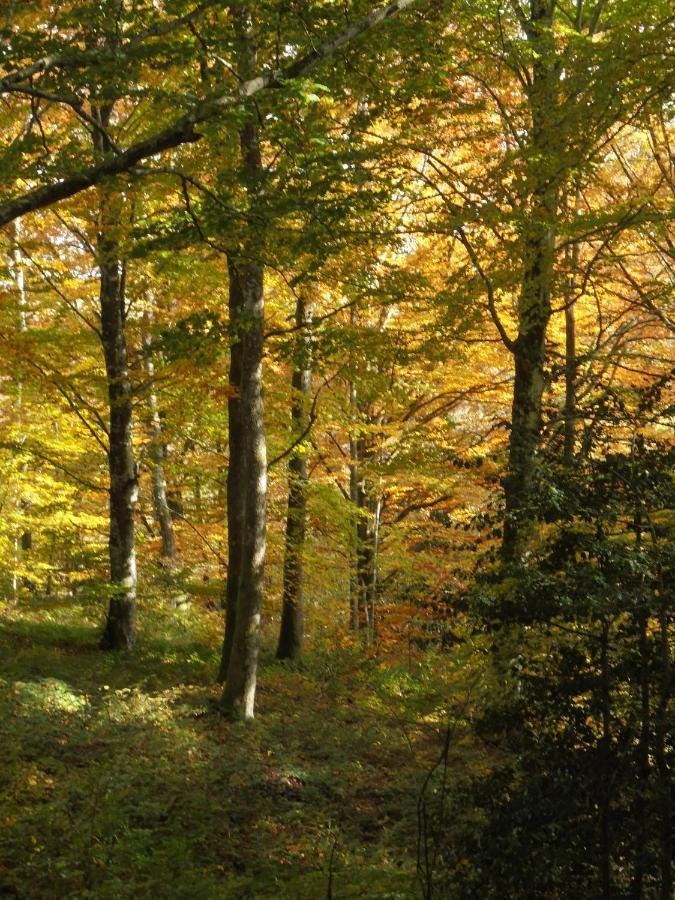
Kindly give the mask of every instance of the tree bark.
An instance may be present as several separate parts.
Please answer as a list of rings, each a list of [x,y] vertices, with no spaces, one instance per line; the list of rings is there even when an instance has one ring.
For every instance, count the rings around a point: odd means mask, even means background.
[[[573,467],[576,445],[576,421],[577,417],[576,400],[577,363],[576,356],[576,299],[575,294],[576,278],[579,262],[579,243],[575,240],[570,251],[566,253],[569,269],[565,286],[565,311],[565,389],[563,462],[567,468]],[[578,215],[581,203],[581,192],[577,186],[575,193],[574,214]]]
[[[295,659],[301,656],[304,634],[303,589],[304,572],[303,557],[306,531],[308,467],[306,450],[301,445],[292,452],[288,467],[288,503],[285,542],[282,612],[277,655],[278,659]],[[297,440],[307,427],[309,420],[308,404],[311,390],[311,348],[308,327],[311,317],[311,309],[303,296],[299,294],[296,305],[295,318],[297,333],[296,357],[293,365],[291,414],[293,439]]]
[[[601,893],[603,900],[611,900],[613,891],[612,878],[611,794],[612,770],[610,758],[611,748],[611,712],[610,677],[608,653],[609,637],[609,624],[605,620],[602,627],[600,659],[600,701],[602,732],[600,750],[602,762],[599,805],[600,829],[600,859]]]
[[[136,589],[137,585],[134,516],[138,491],[137,474],[132,442],[132,388],[128,367],[128,353],[126,335],[125,283],[124,270],[120,257],[121,199],[106,188],[100,191],[97,250],[100,279],[100,307],[101,333],[106,373],[109,408],[109,507],[110,511],[109,542],[111,592],[107,617],[101,644],[102,649],[130,649],[136,641]],[[107,128],[112,112],[112,104],[95,111],[103,128]],[[94,138],[97,151],[102,154],[110,150],[100,133],[96,131]]]
[[[244,290],[239,271],[233,255],[228,254],[229,291],[230,345],[228,416],[227,526],[228,530],[228,560],[224,602],[226,617],[219,677],[221,684],[226,680],[236,622],[237,601],[241,568],[241,550],[244,524],[244,472],[242,451],[241,398],[242,363],[242,349],[237,322],[241,320],[244,298]]]
[[[358,443],[357,437],[351,434],[349,444],[350,457],[349,466],[349,497],[351,505],[351,523],[352,537],[350,549],[350,623],[353,631],[358,633],[360,626],[360,596],[358,570],[358,532],[359,512],[358,508],[359,500],[359,466]],[[350,381],[349,386],[349,401],[353,414],[356,410],[357,399],[355,385]],[[353,308],[351,312],[353,321]]]
[[[9,271],[14,280],[17,292],[18,308],[18,328],[20,333],[25,334],[28,329],[26,306],[25,266],[24,257],[20,247],[21,231],[20,222],[14,221],[13,232],[9,255]],[[31,550],[33,545],[33,537],[31,529],[19,531],[14,540],[14,569],[12,577],[12,591],[14,603],[18,602],[21,583],[18,573],[22,555]],[[19,443],[23,440],[23,379],[19,373],[16,380],[16,392],[15,409]],[[17,510],[23,515],[29,510],[29,503],[18,495],[16,502]],[[23,463],[20,469],[22,478],[26,474],[27,464]],[[25,587],[31,587],[30,582],[24,579]]]
[[[669,604],[669,593],[660,572],[660,603],[658,613],[658,632],[660,675],[660,697],[655,717],[654,753],[658,778],[658,788],[661,823],[660,858],[661,881],[660,890],[661,900],[673,897],[673,875],[672,868],[674,855],[672,794],[673,790],[673,779],[667,751],[672,691],[672,665],[670,648],[672,619]]]
[[[555,113],[558,75],[552,32],[554,0],[532,0],[528,37],[536,56],[532,69],[532,84],[529,94],[531,113],[531,127],[528,165],[530,186],[529,203],[522,228],[523,275],[518,303],[518,333],[514,347],[515,375],[508,471],[505,481],[506,511],[502,554],[507,560],[517,558],[521,553],[535,514],[533,503],[542,423],[541,410],[545,379],[545,338],[551,311],[555,229],[560,179],[560,147],[556,145]]]
[[[266,528],[267,465],[262,374],[264,344],[264,267],[260,259],[261,235],[250,221],[246,224],[239,250],[228,253],[231,340],[234,354],[231,358],[231,379],[240,396],[228,406],[233,415],[229,422],[230,469],[228,476],[228,556],[227,618],[220,672],[226,679],[221,701],[223,713],[231,718],[253,719],[254,711],[264,572]],[[251,205],[255,204],[264,172],[262,162],[257,112],[249,109],[248,116],[239,133],[243,181]],[[250,16],[246,8],[236,11],[241,78],[247,77],[257,65],[257,49]]]
[[[146,347],[145,368],[149,383],[148,403],[151,435],[149,454],[151,465],[151,486],[154,515],[160,530],[162,542],[161,557],[171,564],[176,558],[175,536],[171,512],[168,501],[164,466],[166,455],[163,438],[162,424],[156,395],[152,386],[154,375],[154,364],[149,354],[150,334],[146,333]],[[146,324],[149,328],[152,318],[151,313],[146,313]]]
[[[264,322],[263,267],[261,263],[237,262],[235,266],[243,295],[242,318],[238,325],[241,348],[240,444],[241,499],[240,510],[242,516],[239,555],[239,571],[235,619],[221,707],[227,716],[248,720],[253,718],[258,660],[265,552],[267,473],[266,442],[264,426],[262,363],[264,340]]]

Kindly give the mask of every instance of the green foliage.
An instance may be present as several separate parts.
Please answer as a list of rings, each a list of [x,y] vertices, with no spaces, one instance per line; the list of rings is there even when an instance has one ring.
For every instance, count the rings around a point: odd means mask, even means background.
[[[675,506],[672,451],[637,438],[630,453],[607,452],[570,471],[551,472],[544,511],[549,524],[521,566],[491,568],[480,578],[470,598],[476,619],[492,636],[492,664],[501,689],[486,704],[475,727],[479,737],[506,757],[488,776],[455,784],[429,828],[440,847],[438,879],[454,871],[461,897],[597,897],[609,888],[626,897],[639,883],[648,896],[658,896],[670,863],[671,774],[675,759],[673,711],[670,705],[670,656],[672,652],[672,586],[674,573],[672,511]]]

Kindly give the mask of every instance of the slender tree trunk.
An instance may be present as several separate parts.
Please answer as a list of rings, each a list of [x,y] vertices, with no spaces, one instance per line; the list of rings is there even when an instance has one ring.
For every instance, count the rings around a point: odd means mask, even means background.
[[[301,655],[304,635],[303,586],[304,575],[303,558],[306,531],[308,468],[306,449],[299,445],[292,453],[288,467],[288,504],[286,528],[282,610],[279,640],[276,654],[278,659],[297,658]],[[308,327],[311,317],[311,309],[300,294],[297,299],[295,317],[297,336],[296,357],[293,364],[291,414],[293,439],[297,440],[307,428],[309,420],[309,400],[311,389],[311,351]]]
[[[602,763],[602,774],[600,788],[600,853],[601,895],[604,900],[612,900],[612,853],[611,830],[611,812],[610,808],[612,772],[610,760],[611,737],[610,677],[608,656],[609,634],[609,625],[604,621],[602,630],[601,641],[600,701],[602,724],[601,753]]]
[[[28,323],[26,309],[25,267],[23,254],[20,247],[21,231],[20,221],[16,220],[13,224],[13,232],[9,255],[9,267],[10,273],[14,280],[17,292],[18,310],[18,328],[20,333],[25,334],[28,329]],[[14,603],[18,602],[21,583],[18,572],[23,555],[32,549],[33,537],[30,529],[18,531],[14,539],[14,570],[12,578],[12,590]],[[15,410],[19,441],[23,441],[23,381],[20,373],[16,380],[16,391]],[[18,494],[15,505],[22,516],[29,510],[29,503]],[[20,468],[21,476],[25,475],[28,465],[24,462]],[[30,588],[30,582],[24,579],[24,584]]]
[[[638,785],[638,791],[635,806],[635,860],[630,895],[635,900],[644,897],[644,880],[646,869],[646,842],[648,809],[647,802],[650,774],[650,706],[649,663],[647,624],[647,617],[642,610],[638,618],[640,662],[639,681],[640,705],[640,732],[636,749]]]
[[[109,541],[111,593],[107,618],[101,644],[103,649],[130,649],[136,639],[136,590],[137,586],[134,515],[138,492],[137,473],[132,444],[132,388],[128,367],[124,268],[120,259],[121,200],[106,188],[101,188],[97,242],[98,263],[100,272],[100,309],[101,335],[106,371],[109,407],[109,495],[110,517]],[[95,111],[103,128],[107,128],[112,112],[112,104]],[[111,152],[100,132],[95,132],[95,147],[100,153]]]
[[[576,349],[576,299],[575,295],[576,283],[576,275],[579,263],[579,245],[576,240],[567,255],[567,260],[569,269],[566,281],[564,298],[565,306],[565,386],[563,462],[569,468],[573,467],[576,445],[576,421],[577,417],[576,402],[576,386],[577,372]],[[578,214],[581,199],[579,187],[575,193],[574,214]]]
[[[150,336],[148,330],[145,341],[146,345],[145,370],[150,384],[148,398],[148,402],[151,436],[149,455],[151,463],[151,488],[154,514],[159,527],[162,541],[161,557],[172,564],[176,556],[176,549],[172,515],[167,498],[167,490],[164,465],[166,453],[164,447],[162,424],[156,395],[152,386],[154,375],[154,365],[149,352]],[[149,329],[151,321],[151,313],[145,313],[146,325]]]
[[[372,554],[371,573],[370,596],[370,621],[371,641],[375,640],[377,624],[376,619],[376,603],[378,594],[379,576],[379,558],[380,530],[382,507],[382,497],[380,492],[374,500],[372,522]]]
[[[230,338],[230,356],[229,379],[230,395],[228,399],[228,447],[227,498],[228,558],[224,604],[226,613],[224,637],[219,675],[219,680],[222,684],[227,676],[236,621],[237,601],[241,568],[241,553],[244,524],[244,471],[242,450],[241,399],[242,375],[242,349],[238,324],[242,316],[244,291],[240,279],[240,275],[232,255],[228,255]]]
[[[655,718],[654,752],[658,776],[661,829],[660,865],[661,875],[660,896],[662,900],[667,900],[673,896],[673,879],[672,868],[675,849],[673,839],[673,811],[672,807],[673,777],[667,754],[667,749],[670,719],[669,715],[672,692],[672,669],[670,643],[672,638],[671,627],[671,613],[668,604],[670,595],[661,576],[660,593],[661,603],[658,614],[659,630],[658,634],[661,675],[660,696]]]
[[[530,139],[530,202],[522,229],[523,276],[518,304],[518,333],[514,348],[515,373],[508,473],[505,480],[506,510],[503,545],[505,559],[513,559],[519,556],[531,528],[534,512],[533,505],[542,422],[542,400],[545,384],[545,338],[551,311],[555,229],[560,179],[560,147],[556,145],[555,114],[558,76],[552,32],[554,0],[532,0],[528,37],[536,55],[532,69],[532,85],[529,97],[532,121]]]
[[[350,623],[353,631],[358,633],[360,626],[360,616],[359,612],[360,604],[358,549],[359,499],[359,445],[356,436],[352,435],[349,442],[350,459],[349,464],[349,495],[351,510],[350,574]],[[352,413],[355,413],[357,407],[356,386],[350,381],[349,386],[349,400]]]
[[[630,895],[633,900],[640,900],[644,895],[644,883],[647,861],[646,835],[649,817],[648,796],[650,777],[650,735],[651,731],[650,712],[650,691],[648,619],[645,591],[644,576],[642,576],[638,592],[639,605],[635,619],[638,634],[639,670],[639,687],[640,731],[636,749],[636,761],[638,784],[637,795],[634,807],[635,835],[634,868],[631,884]],[[634,522],[636,538],[636,548],[639,552],[642,542],[642,519],[639,503],[636,503]]]
[[[366,642],[370,640],[372,629],[372,625],[370,617],[371,609],[373,558],[373,545],[372,510],[363,471],[361,471],[357,489],[357,526],[356,530],[357,542],[357,572],[359,592],[359,601],[360,615],[364,621]],[[362,437],[358,442],[358,453],[361,460],[365,458],[367,453],[365,441]]]

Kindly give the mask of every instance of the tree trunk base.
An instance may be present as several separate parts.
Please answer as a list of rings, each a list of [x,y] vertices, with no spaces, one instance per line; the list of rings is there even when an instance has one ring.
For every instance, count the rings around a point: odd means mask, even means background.
[[[136,619],[135,601],[127,600],[112,599],[110,605],[105,627],[99,646],[103,651],[132,650],[136,642]]]

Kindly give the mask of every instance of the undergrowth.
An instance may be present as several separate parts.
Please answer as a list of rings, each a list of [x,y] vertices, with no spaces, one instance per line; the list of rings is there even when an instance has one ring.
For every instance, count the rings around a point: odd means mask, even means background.
[[[11,898],[215,898],[404,898],[421,896],[417,872],[418,798],[427,772],[438,756],[451,721],[458,760],[467,767],[468,699],[481,676],[464,659],[417,652],[401,646],[377,653],[329,636],[311,644],[303,664],[279,664],[263,653],[257,718],[251,726],[224,722],[217,711],[218,686],[214,684],[220,641],[221,616],[199,606],[180,613],[146,603],[138,646],[132,654],[105,654],[96,649],[101,615],[92,604],[42,602],[26,597],[18,607],[5,607],[0,618],[0,741],[2,748],[0,831],[0,896]]]

